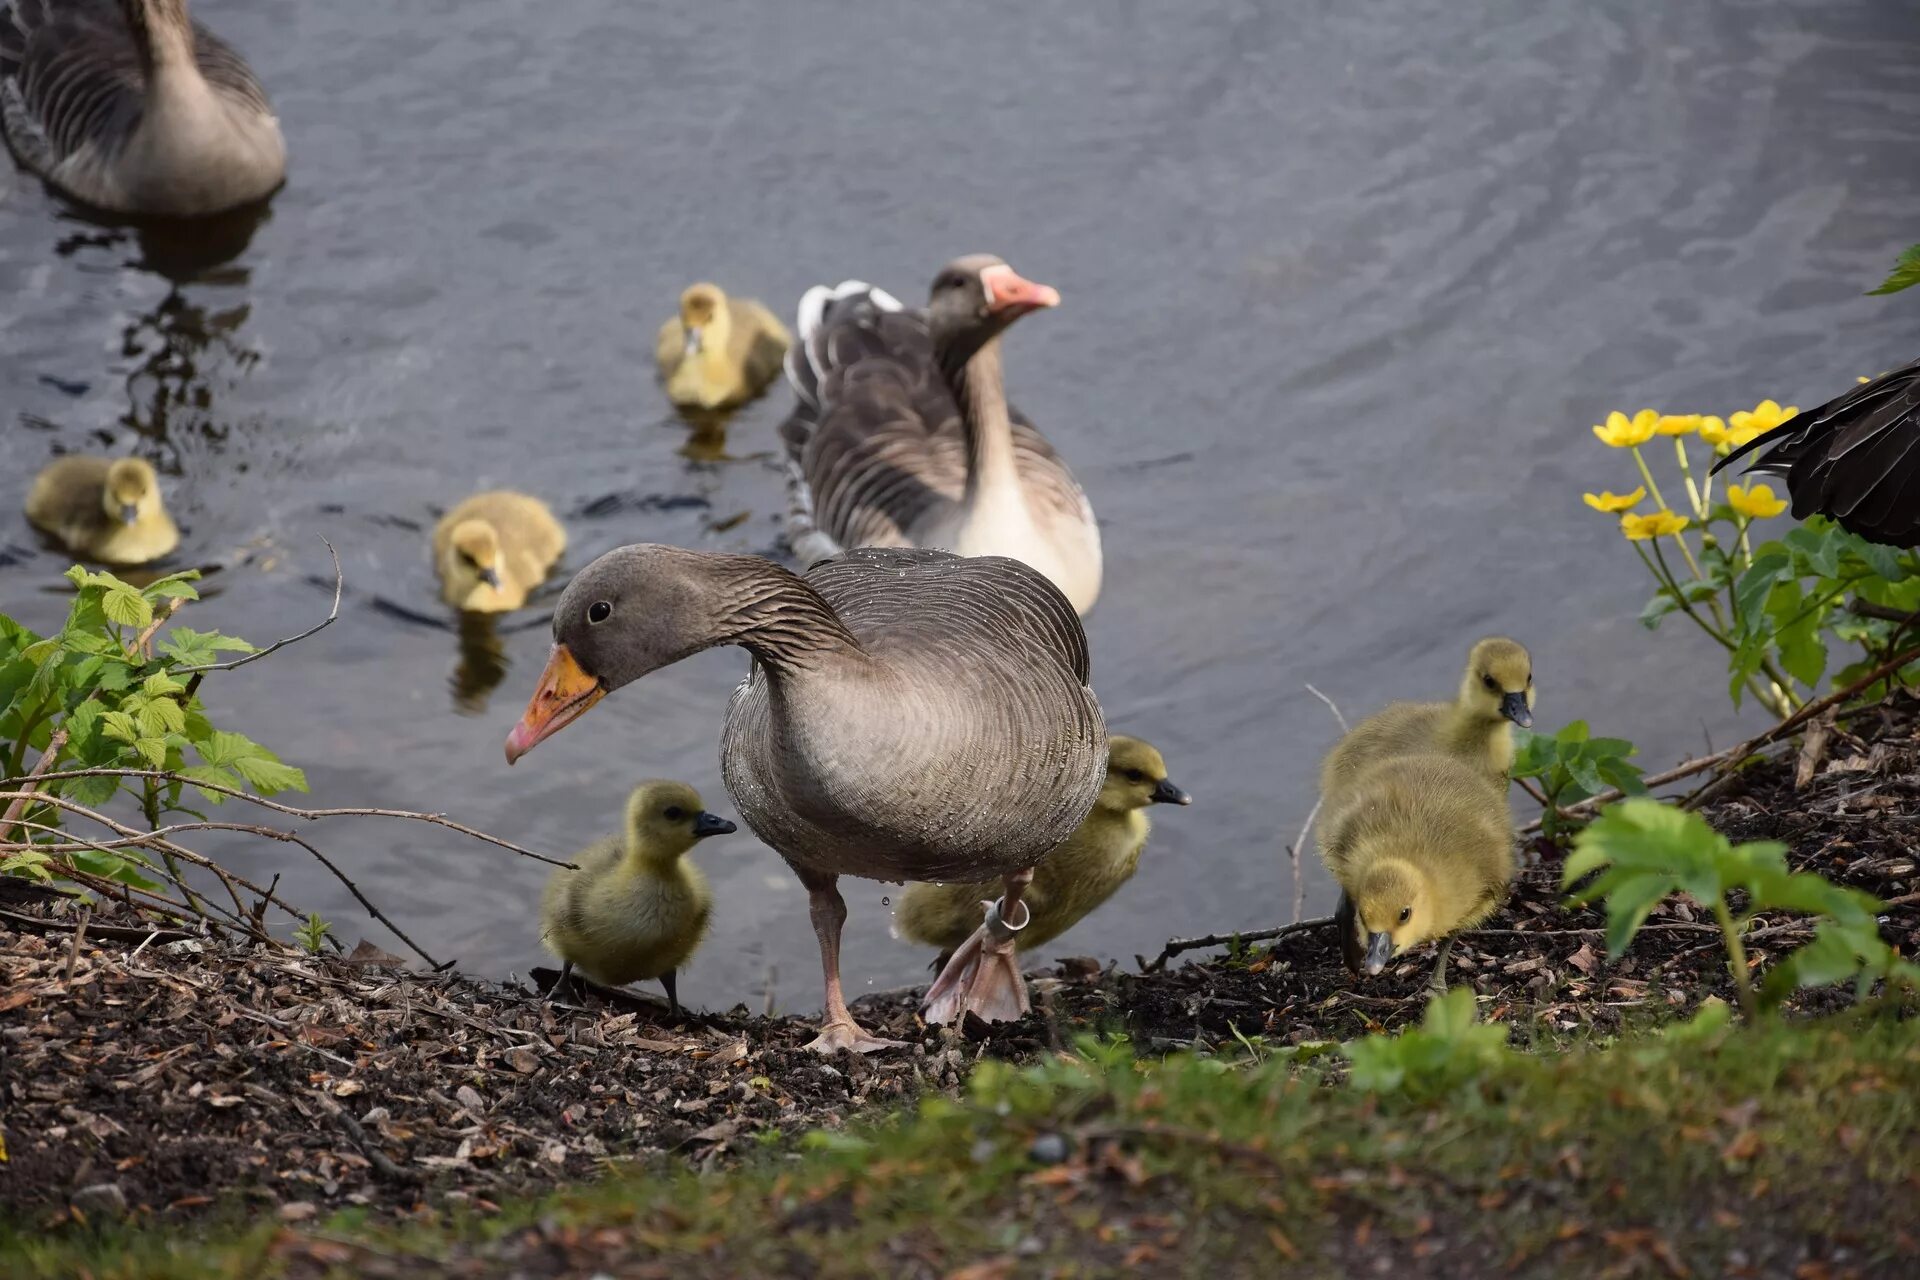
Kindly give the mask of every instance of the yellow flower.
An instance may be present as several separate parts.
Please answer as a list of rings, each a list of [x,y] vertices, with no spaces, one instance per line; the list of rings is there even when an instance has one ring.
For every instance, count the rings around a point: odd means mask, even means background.
[[[1730,485],[1726,492],[1727,500],[1736,512],[1751,519],[1775,517],[1788,509],[1788,502],[1776,498],[1770,486],[1764,483],[1755,483],[1748,486]]]
[[[1611,447],[1622,448],[1637,446],[1652,438],[1659,415],[1653,409],[1643,409],[1630,419],[1624,414],[1617,411],[1610,413],[1605,426],[1595,425],[1592,429],[1597,438]]]
[[[1753,411],[1738,411],[1730,415],[1729,443],[1735,447],[1741,446],[1792,418],[1798,413],[1797,407],[1789,406],[1783,408],[1775,400],[1763,400]]]
[[[1701,425],[1703,420],[1702,415],[1690,414],[1688,415],[1663,415],[1658,418],[1655,425],[1656,433],[1663,436],[1678,436],[1694,433]]]
[[[1699,421],[1698,432],[1702,440],[1708,445],[1717,447],[1726,445],[1730,438],[1730,433],[1724,420],[1716,415],[1703,415]]]
[[[1586,505],[1599,512],[1610,513],[1624,511],[1634,506],[1646,496],[1647,490],[1642,486],[1628,494],[1617,495],[1605,490],[1599,494],[1588,493],[1583,495]]]
[[[1649,515],[1627,513],[1621,517],[1621,531],[1628,540],[1647,540],[1671,534],[1676,534],[1688,527],[1689,520],[1669,510],[1663,510]]]

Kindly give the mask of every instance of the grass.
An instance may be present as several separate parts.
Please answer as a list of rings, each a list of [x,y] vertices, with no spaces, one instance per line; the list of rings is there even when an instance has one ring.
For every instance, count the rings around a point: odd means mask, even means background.
[[[624,1173],[487,1217],[472,1214],[396,1224],[337,1217],[321,1226],[118,1227],[44,1234],[16,1229],[0,1245],[0,1272],[25,1276],[374,1276],[612,1274],[694,1276],[997,1276],[1363,1274],[1382,1264],[1398,1275],[1785,1275],[1815,1279],[1916,1273],[1920,1250],[1910,1210],[1920,1186],[1920,1022],[1852,1017],[1734,1031],[1712,1021],[1558,1057],[1496,1053],[1462,1083],[1458,1060],[1445,1070],[1413,1069],[1392,1093],[1331,1084],[1278,1049],[1253,1067],[1194,1057],[1138,1062],[1125,1044],[1083,1045],[1080,1055],[1021,1070],[983,1063],[965,1104],[929,1098],[914,1113],[760,1156],[741,1169],[699,1176],[676,1165]]]

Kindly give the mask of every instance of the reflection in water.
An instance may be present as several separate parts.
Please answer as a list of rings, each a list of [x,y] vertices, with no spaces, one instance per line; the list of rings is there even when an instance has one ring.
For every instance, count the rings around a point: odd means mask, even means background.
[[[245,253],[255,233],[270,218],[270,206],[264,203],[210,217],[184,220],[166,219],[130,219],[99,213],[63,202],[61,220],[84,226],[63,237],[54,248],[59,256],[70,257],[85,249],[106,248],[126,243],[130,232],[137,242],[140,256],[131,266],[157,274],[175,285],[198,282],[228,283],[216,269]]]
[[[161,462],[165,471],[180,474],[180,428],[191,424],[206,442],[225,443],[232,428],[213,415],[214,390],[206,375],[210,366],[230,366],[243,374],[259,363],[259,352],[237,340],[237,333],[250,316],[250,303],[210,312],[175,288],[147,312],[135,317],[123,331],[122,356],[138,362],[126,378],[130,406],[121,421],[167,455]],[[240,283],[245,281],[245,271],[238,271]]]
[[[458,631],[459,657],[448,680],[455,709],[464,715],[479,715],[486,711],[490,695],[503,679],[510,665],[493,614],[464,612],[459,615]]]
[[[732,410],[707,410],[683,407],[678,410],[679,418],[689,431],[688,438],[678,451],[680,456],[697,463],[717,463],[733,460],[726,451],[727,426],[733,415]]]

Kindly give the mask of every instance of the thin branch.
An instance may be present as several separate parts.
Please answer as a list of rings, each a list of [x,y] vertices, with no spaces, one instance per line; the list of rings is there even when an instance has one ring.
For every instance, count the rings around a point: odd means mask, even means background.
[[[190,939],[195,936],[188,931],[144,926],[139,927],[108,925],[95,922],[87,924],[87,932],[91,935],[119,941],[140,942],[142,946],[156,939],[168,942]],[[0,918],[15,927],[31,929],[37,932],[74,933],[79,926],[61,920],[17,913],[0,909]]]
[[[1761,734],[1720,752],[1700,757],[1662,773],[1641,779],[1643,785],[1650,789],[1699,774],[1715,767],[1738,765],[1761,749],[1789,736],[1808,720],[1840,705],[1908,664],[1920,659],[1920,645],[1902,652],[1844,688],[1804,705]],[[1619,789],[1612,789],[1561,809],[1562,814],[1568,816],[1591,811],[1625,797]],[[1541,823],[1538,819],[1520,830],[1522,834],[1539,831]],[[1869,709],[1864,706],[1842,714]]]
[[[22,779],[6,779],[4,785],[19,781],[22,785],[22,791],[9,805],[0,819],[0,839],[4,839],[31,802],[34,791],[47,776],[69,737],[69,729],[64,724],[51,735],[47,749],[30,771]]]
[[[1203,948],[1277,939],[1291,934],[1331,927],[1335,924],[1333,917],[1320,917],[1273,928],[1183,939],[1170,940],[1156,959],[1144,965],[1141,972],[1153,973],[1162,971],[1169,959],[1184,952]]]
[[[1339,723],[1343,733],[1350,732],[1348,722],[1334,701],[1310,683],[1306,683],[1304,687],[1327,706]]]
[[[1304,878],[1301,872],[1301,852],[1323,803],[1323,798],[1316,799],[1295,842],[1288,847],[1293,887],[1292,922],[1297,924],[1301,919],[1305,894]]]
[[[434,824],[552,866],[576,869],[575,864],[546,856],[487,833],[447,819],[445,815],[394,809],[349,807],[345,808],[303,809],[255,795],[228,785],[190,777],[170,771],[111,767],[97,767],[50,772],[41,776],[42,782],[101,776],[148,778],[164,781],[179,781],[200,789],[239,799],[274,812],[313,821],[331,817],[370,817],[408,819]],[[0,778],[0,788],[26,781],[22,778]]]
[[[153,637],[187,601],[185,597],[173,597],[155,609],[153,619],[136,637],[125,651],[128,659],[143,661],[152,658],[148,647]]]
[[[171,669],[174,674],[203,674],[209,672],[231,670],[263,658],[281,649],[310,637],[330,625],[337,619],[343,591],[343,577],[337,552],[328,539],[321,537],[332,558],[335,576],[333,601],[329,614],[321,622],[301,633],[278,640],[268,646],[228,662],[193,666],[178,666]]]

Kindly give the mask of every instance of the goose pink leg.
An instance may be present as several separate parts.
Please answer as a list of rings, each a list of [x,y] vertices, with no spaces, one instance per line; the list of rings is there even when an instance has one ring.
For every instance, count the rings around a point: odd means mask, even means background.
[[[839,969],[840,938],[847,912],[844,901],[837,889],[835,876],[817,876],[801,873],[800,877],[809,894],[810,917],[818,940],[825,983],[825,1009],[820,1033],[805,1047],[817,1053],[830,1054],[845,1050],[868,1053],[904,1047],[904,1042],[871,1036],[855,1021],[844,1000]]]
[[[1017,959],[1017,939],[1032,917],[1021,898],[1034,873],[1030,867],[1004,877],[1004,895],[999,902],[984,902],[985,918],[982,926],[956,949],[926,995],[922,1012],[926,1022],[936,1025],[961,1022],[969,1012],[988,1022],[1009,1021],[1025,1016],[1031,1010],[1027,989]]]

